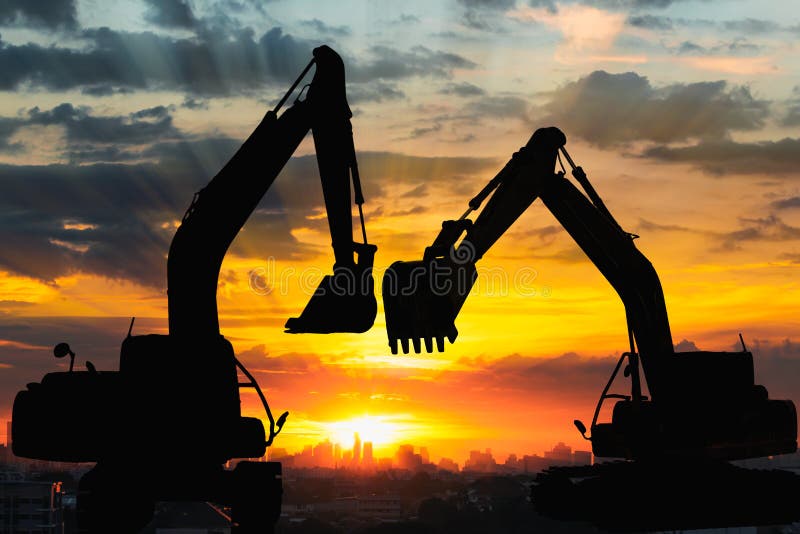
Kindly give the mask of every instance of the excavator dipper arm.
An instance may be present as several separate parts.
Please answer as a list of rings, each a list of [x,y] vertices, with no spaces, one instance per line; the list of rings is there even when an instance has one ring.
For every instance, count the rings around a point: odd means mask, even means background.
[[[366,243],[354,243],[352,229],[350,175],[355,182],[357,204],[363,203],[359,180],[350,119],[352,115],[346,99],[343,62],[336,52],[325,45],[314,50],[314,58],[295,84],[299,82],[314,63],[316,70],[305,100],[298,100],[278,117],[277,112],[288,96],[273,110],[268,112],[260,124],[228,163],[196,196],[171,244],[168,260],[169,333],[176,335],[219,334],[216,295],[219,270],[227,249],[307,133],[312,129],[335,257],[334,277],[361,282],[351,291],[334,291],[332,277],[326,277],[300,317],[287,321],[289,332],[361,332],[370,328],[377,312],[372,286],[371,269],[376,246]],[[358,263],[354,259],[354,252],[358,252]]]

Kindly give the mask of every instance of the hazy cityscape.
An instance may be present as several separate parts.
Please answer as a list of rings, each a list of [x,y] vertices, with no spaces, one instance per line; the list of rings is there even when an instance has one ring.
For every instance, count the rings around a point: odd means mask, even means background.
[[[284,470],[282,511],[276,532],[296,534],[308,533],[459,532],[489,533],[538,531],[547,532],[598,532],[592,525],[557,521],[537,515],[531,503],[530,490],[538,473],[552,466],[589,465],[594,461],[591,452],[572,448],[560,442],[541,454],[511,454],[497,459],[490,449],[474,450],[464,459],[441,458],[434,463],[427,447],[410,444],[400,444],[392,457],[376,457],[371,441],[362,441],[357,433],[347,446],[327,440],[304,446],[300,452],[290,453],[281,448],[269,448],[269,456],[258,461],[281,461]],[[75,517],[77,481],[92,465],[36,461],[13,457],[10,442],[0,446],[0,533],[66,534],[76,532]],[[157,503],[154,520],[141,532],[157,534],[202,533],[231,533],[231,523],[227,510],[212,503]],[[750,467],[778,467],[800,472],[800,454],[746,461]],[[754,530],[736,532],[785,532],[781,530]],[[235,468],[235,461],[225,467]]]

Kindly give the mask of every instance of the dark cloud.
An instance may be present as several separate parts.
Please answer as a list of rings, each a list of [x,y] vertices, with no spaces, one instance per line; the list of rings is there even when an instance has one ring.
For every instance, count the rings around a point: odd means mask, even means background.
[[[263,87],[265,83],[294,79],[311,57],[311,45],[283,33],[280,28],[274,28],[256,40],[251,31],[243,30],[234,35],[219,31],[206,30],[197,38],[178,39],[149,32],[137,33],[119,32],[105,28],[85,30],[83,35],[92,45],[88,48],[79,50],[60,47],[43,47],[33,44],[18,46],[0,42],[0,67],[6,72],[0,84],[0,89],[13,90],[24,82],[52,90],[64,90],[78,87],[104,85],[141,89],[174,89],[203,94],[225,94]]]
[[[552,93],[552,100],[541,109],[542,122],[557,124],[569,135],[577,135],[598,146],[605,146],[643,140],[666,143],[696,138],[721,138],[733,130],[743,131],[761,129],[768,114],[768,102],[755,99],[747,87],[730,87],[723,81],[676,84],[660,88],[653,88],[648,79],[635,73],[612,74],[602,71],[596,71],[591,74],[567,85]]]
[[[502,21],[500,17],[502,13],[515,7],[517,0],[458,0],[458,3],[465,8],[460,22],[465,27],[476,30],[483,31],[497,31]]]
[[[684,147],[657,146],[644,151],[642,156],[666,162],[691,164],[710,174],[716,175],[733,174],[753,174],[796,175],[800,166],[800,139],[786,138],[778,141],[769,141],[742,143],[729,140],[713,141],[715,140],[702,141],[695,145]]]
[[[420,18],[412,14],[402,14],[396,19],[390,21],[390,24],[412,24],[421,22]]]
[[[340,37],[351,35],[351,29],[347,26],[331,26],[316,18],[313,19],[300,21],[300,24],[313,30],[321,34]]]
[[[458,3],[466,7],[471,8],[487,9],[506,10],[513,8],[516,4],[516,0],[458,0]]]
[[[774,201],[770,204],[773,208],[777,209],[781,209],[800,208],[800,196],[796,196]]]
[[[80,87],[112,87],[134,89],[168,89],[185,91],[191,94],[212,95],[239,93],[263,89],[265,84],[287,82],[295,78],[312,56],[312,43],[283,33],[280,28],[273,28],[257,39],[251,30],[244,29],[233,32],[205,27],[199,29],[197,37],[180,39],[148,32],[136,33],[120,32],[105,28],[86,30],[82,35],[91,45],[86,48],[43,47],[35,44],[17,45],[0,42],[0,68],[4,73],[0,85],[0,90],[13,90],[25,83],[52,90],[65,90]],[[355,81],[395,80],[415,76],[451,77],[453,69],[473,69],[476,64],[457,54],[415,46],[407,52],[384,46],[374,46],[369,53],[370,59],[362,62],[345,57],[348,80]]]
[[[450,83],[444,86],[438,93],[464,97],[481,96],[485,95],[486,93],[483,89],[473,84],[466,82],[459,83]]]
[[[682,232],[697,232],[694,229],[678,225],[664,225],[643,219],[639,219],[637,230],[644,233],[650,231],[659,231]]]
[[[20,127],[22,122],[19,119],[6,117],[0,117],[0,152],[11,153],[17,152],[23,148],[22,143],[12,143],[11,139]]]
[[[479,384],[484,388],[508,395],[522,394],[526,396],[535,395],[547,396],[554,395],[561,401],[570,396],[573,401],[583,399],[596,399],[598,391],[608,379],[618,358],[613,356],[603,357],[586,357],[571,352],[552,358],[540,358],[528,357],[516,354],[490,361],[479,358],[471,359],[466,357],[458,362],[473,369],[460,377],[462,381],[475,387]],[[617,388],[623,383],[619,380]]]
[[[76,108],[71,104],[65,103],[45,112],[36,107],[27,112],[27,117],[20,125],[64,126],[67,142],[74,147],[79,148],[86,144],[95,149],[97,144],[138,145],[178,136],[178,132],[173,125],[169,109],[161,106],[138,111],[126,116],[95,116],[91,114],[91,108],[85,107]]]
[[[0,25],[14,25],[34,27],[73,29],[77,27],[76,8],[75,0],[51,0],[47,1],[33,0],[3,0],[0,4]]]
[[[780,120],[780,125],[791,127],[800,125],[800,86],[794,86],[792,93],[792,97],[787,101],[788,108],[784,115]]]
[[[417,205],[407,209],[395,210],[388,213],[387,212],[387,216],[398,217],[406,217],[411,215],[415,215],[425,213],[429,211],[428,207]]]
[[[144,16],[146,20],[160,26],[170,28],[180,28],[189,29],[194,27],[196,21],[191,8],[186,0],[144,0],[149,7]]]
[[[780,119],[780,124],[787,127],[800,126],[800,104],[791,105],[785,116]]]
[[[678,27],[714,27],[724,31],[735,32],[744,35],[769,34],[785,31],[791,32],[792,28],[786,27],[772,21],[767,20],[750,18],[718,22],[706,19],[698,19],[676,18],[648,13],[630,15],[626,22],[629,26],[660,31],[668,31]]]
[[[483,11],[474,9],[467,9],[464,13],[461,20],[461,24],[466,27],[469,28],[482,31],[492,31],[494,27],[487,19],[486,15]]]
[[[773,33],[781,29],[780,25],[772,21],[760,19],[747,18],[745,19],[724,21],[722,24],[723,28],[727,30],[748,34]]]
[[[125,116],[93,116],[91,107],[76,107],[69,103],[64,103],[44,112],[36,107],[17,117],[0,117],[0,149],[9,152],[17,151],[23,148],[19,143],[10,144],[10,138],[21,129],[32,126],[59,126],[64,128],[67,149],[65,156],[71,160],[92,161],[119,161],[136,158],[136,152],[121,149],[120,145],[139,145],[151,143],[159,140],[177,137],[179,133],[173,126],[169,108],[162,106],[141,110]]]
[[[679,45],[675,51],[680,55],[703,54],[707,53],[705,48],[693,42],[689,41],[684,41]]]
[[[609,9],[623,10],[632,9],[665,8],[682,0],[575,0],[570,2]],[[558,3],[554,0],[528,0],[527,4],[533,7],[538,7],[545,8],[552,12],[556,12],[558,8]]]
[[[59,277],[78,272],[134,281],[148,286],[163,288],[166,280],[166,255],[174,230],[173,221],[180,219],[195,192],[214,176],[240,146],[242,141],[224,137],[192,140],[163,140],[133,152],[127,151],[125,143],[140,137],[116,133],[119,143],[83,151],[72,165],[22,166],[0,165],[0,243],[0,269],[52,283]],[[273,256],[279,259],[301,259],[321,254],[318,248],[302,243],[292,236],[292,229],[309,225],[306,216],[324,207],[315,156],[292,158],[234,243],[231,252],[247,257]],[[386,179],[415,185],[437,181],[447,183],[464,174],[473,175],[496,165],[490,158],[427,158],[388,153],[358,153],[364,192],[368,203],[383,195],[381,183]],[[75,107],[58,107],[48,112],[36,112],[40,122],[61,124],[76,117]],[[155,107],[139,112],[143,120],[156,121],[168,114],[167,108]],[[137,159],[131,164],[103,164],[96,161],[110,159]],[[81,129],[76,135],[86,139],[87,134]]]
[[[203,110],[208,109],[209,106],[207,101],[187,96],[186,96],[180,107],[182,107],[193,110]]]
[[[381,102],[402,99],[406,97],[405,93],[394,84],[381,81],[375,81],[358,84],[351,84],[347,89],[347,99],[350,104],[357,104],[367,102]]]
[[[726,250],[738,250],[741,248],[740,243],[753,241],[762,242],[768,241],[775,242],[779,242],[800,240],[800,227],[795,227],[788,224],[775,215],[771,215],[767,217],[754,219],[746,218],[741,218],[740,221],[743,226],[741,229],[720,235],[722,239],[722,248]]]
[[[407,137],[400,138],[397,140],[416,139],[427,136],[431,134],[440,132],[442,129],[442,125],[439,123],[435,123],[431,126],[421,127],[415,128],[409,133]]]
[[[634,15],[629,17],[626,22],[630,26],[648,29],[659,30],[669,30],[673,29],[673,22],[671,18],[663,16],[647,14],[642,15]]]
[[[528,0],[528,5],[535,8],[544,8],[553,13],[557,12],[557,6],[555,0]]]
[[[723,55],[727,56],[734,55],[753,55],[758,53],[763,49],[759,46],[751,43],[744,38],[738,38],[732,41],[719,43],[710,47],[705,47],[690,41],[684,41],[677,47],[673,49],[673,52],[682,55]]]
[[[400,195],[402,199],[403,198],[419,198],[427,196],[428,192],[428,183],[423,183],[411,189]]]
[[[450,78],[454,69],[473,69],[478,65],[458,54],[442,51],[432,50],[426,47],[418,45],[405,52],[385,46],[380,45],[372,47],[368,52],[371,57],[369,61],[348,64],[348,80],[360,82],[367,82],[375,80],[393,80],[415,76],[429,76],[441,78]]]
[[[0,265],[5,270],[51,282],[58,277],[77,272],[93,273],[112,278],[123,278],[162,288],[165,282],[165,256],[172,234],[159,227],[163,222],[177,218],[180,208],[176,199],[169,199],[157,169],[147,166],[103,165],[72,166],[66,165],[44,166],[2,166],[3,181],[0,185],[0,235],[4,245],[0,253]],[[76,222],[80,226],[68,225],[68,221]]]
[[[515,118],[527,123],[530,119],[529,115],[530,107],[529,102],[524,98],[508,95],[501,95],[482,98],[470,104],[469,108],[470,112],[477,116],[493,118],[497,119],[502,118]]]
[[[664,8],[668,7],[674,3],[680,2],[682,0],[584,0],[582,3],[610,9],[637,9],[660,8]]]
[[[756,242],[783,242],[800,240],[800,228],[792,226],[775,215],[759,218],[739,218],[739,229],[730,231],[715,231],[691,228],[678,225],[663,225],[640,219],[637,231],[644,232],[675,232],[701,235],[719,244],[718,249],[724,251],[740,250],[743,243]]]

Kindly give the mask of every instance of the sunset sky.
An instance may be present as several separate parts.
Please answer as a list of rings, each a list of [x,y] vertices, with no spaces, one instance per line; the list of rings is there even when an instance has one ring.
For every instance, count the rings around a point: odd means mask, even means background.
[[[800,9],[794,1],[710,0],[459,0],[445,1],[72,0],[12,1],[0,2],[0,418],[9,419],[14,392],[67,364],[52,357],[52,345],[67,340],[82,363],[89,358],[100,371],[117,369],[119,348],[132,315],[137,317],[134,333],[166,333],[166,254],[175,229],[194,193],[216,174],[309,61],[314,47],[327,43],[344,57],[370,242],[377,243],[376,278],[396,259],[419,259],[445,219],[458,218],[468,202],[538,127],[554,125],[566,132],[569,153],[584,169],[622,227],[641,236],[635,243],[655,265],[664,288],[675,343],[683,349],[734,350],[740,331],[755,355],[757,377],[773,397],[800,400],[800,58]],[[571,420],[590,419],[598,395],[627,341],[623,307],[615,292],[538,201],[479,263],[481,277],[456,322],[461,336],[441,354],[393,356],[388,351],[382,309],[368,334],[284,335],[283,322],[303,309],[309,293],[334,262],[310,137],[274,184],[230,250],[222,269],[218,295],[221,329],[262,384],[275,412],[291,412],[277,445],[292,451],[327,438],[340,441],[357,429],[376,442],[376,455],[389,455],[401,442],[428,446],[434,460],[446,455],[461,463],[470,449],[491,447],[501,462],[509,452],[540,453],[558,441],[586,449]],[[260,415],[256,396],[242,393],[247,415]]]

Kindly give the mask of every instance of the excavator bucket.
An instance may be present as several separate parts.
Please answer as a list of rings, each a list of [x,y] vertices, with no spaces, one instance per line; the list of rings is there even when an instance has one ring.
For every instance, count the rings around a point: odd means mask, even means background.
[[[376,245],[355,243],[358,253],[359,262],[349,266],[334,266],[333,274],[324,277],[299,317],[289,318],[285,325],[285,333],[364,333],[372,327],[377,313],[377,303],[374,294],[374,284],[372,270],[376,250]]]
[[[439,352],[444,352],[444,339],[454,342],[458,334],[454,321],[477,277],[474,262],[456,263],[446,256],[419,261],[399,261],[392,264],[384,275],[382,288],[387,334],[392,354],[398,354],[398,342],[404,354],[408,353],[412,344],[415,353],[421,353],[423,342],[427,353],[433,352],[434,341]]]

